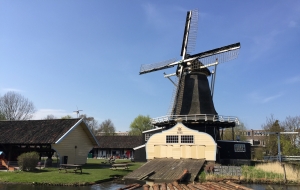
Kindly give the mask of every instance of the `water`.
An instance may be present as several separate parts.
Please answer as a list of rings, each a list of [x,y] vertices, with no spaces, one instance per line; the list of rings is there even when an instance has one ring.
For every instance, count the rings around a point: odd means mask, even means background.
[[[35,186],[31,185],[13,184],[0,184],[0,190],[115,190],[122,187],[126,187],[125,186],[124,184],[120,184],[113,182],[107,182],[103,183],[90,186],[82,186],[78,187],[68,186]],[[271,187],[275,190],[300,190],[300,186],[293,185],[293,186],[278,185],[274,185],[254,184],[242,184],[245,186],[256,190],[260,190],[271,189],[270,187]],[[141,187],[136,190],[142,190],[143,188]]]
[[[104,182],[106,183],[97,184],[90,186],[77,186],[79,187],[71,186],[50,186],[40,185],[36,186],[32,185],[16,184],[0,184],[0,190],[115,190],[117,189],[126,186],[123,184],[119,184],[112,182]]]
[[[300,186],[298,185],[275,185],[269,184],[271,185],[265,184],[243,184],[243,186],[251,188],[255,190],[264,190],[268,189],[272,190],[270,189],[279,190],[300,190]]]

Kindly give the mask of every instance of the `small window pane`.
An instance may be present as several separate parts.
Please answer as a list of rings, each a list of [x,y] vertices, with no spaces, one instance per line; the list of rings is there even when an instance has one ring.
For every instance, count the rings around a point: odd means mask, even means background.
[[[167,135],[166,138],[166,143],[178,143],[178,135]]]
[[[181,143],[194,143],[194,139],[192,135],[182,135],[181,138]]]
[[[234,144],[234,151],[237,152],[246,152],[245,144]]]

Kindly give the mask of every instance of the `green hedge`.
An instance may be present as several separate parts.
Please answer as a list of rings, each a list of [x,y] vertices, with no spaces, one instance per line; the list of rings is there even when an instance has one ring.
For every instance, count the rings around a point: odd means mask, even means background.
[[[39,161],[39,154],[36,152],[27,152],[22,154],[17,158],[18,160],[18,164],[21,170],[26,171],[31,171],[35,170],[36,167]]]

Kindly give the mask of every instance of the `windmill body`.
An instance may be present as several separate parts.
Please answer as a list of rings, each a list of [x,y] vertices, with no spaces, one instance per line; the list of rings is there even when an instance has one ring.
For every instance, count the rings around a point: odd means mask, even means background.
[[[181,51],[181,55],[182,59],[178,61],[170,60],[156,64],[144,65],[141,66],[140,74],[143,74],[169,68],[177,66],[176,73],[167,75],[164,76],[167,77],[174,76],[178,78],[178,82],[175,86],[175,92],[172,101],[171,112],[166,116],[152,119],[152,124],[161,127],[169,128],[174,126],[179,118],[182,119],[185,124],[189,128],[208,133],[216,140],[220,140],[220,129],[224,128],[233,127],[238,123],[237,117],[223,116],[218,115],[213,102],[213,95],[216,72],[216,68],[218,64],[235,59],[238,55],[240,47],[240,43],[236,43],[211,50],[191,55],[191,52],[195,46],[195,42],[197,34],[198,24],[198,10],[187,11],[186,21]],[[214,73],[208,69],[214,65]],[[208,79],[211,76],[213,80],[212,79],[211,86]]]

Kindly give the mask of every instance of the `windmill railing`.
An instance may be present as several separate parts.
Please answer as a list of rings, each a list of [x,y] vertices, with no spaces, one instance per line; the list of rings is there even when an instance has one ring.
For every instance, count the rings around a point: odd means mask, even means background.
[[[233,122],[239,125],[239,121],[237,117],[231,116],[214,115],[208,114],[195,114],[191,115],[168,115],[151,119],[151,123],[153,124],[162,123],[167,123],[180,120],[185,121],[205,121],[222,122],[226,122],[233,123]]]

